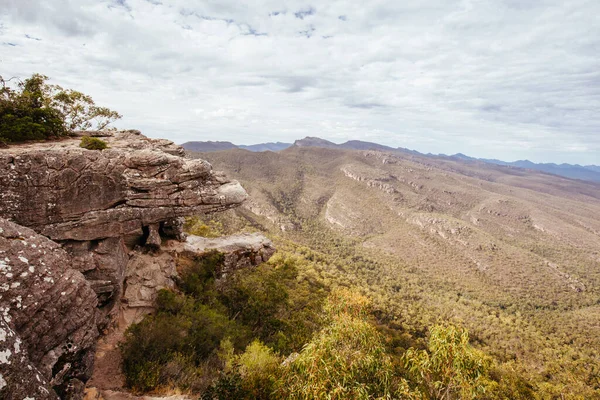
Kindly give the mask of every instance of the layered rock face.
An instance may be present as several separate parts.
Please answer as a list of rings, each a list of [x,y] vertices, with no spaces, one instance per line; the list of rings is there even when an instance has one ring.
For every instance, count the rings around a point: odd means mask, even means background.
[[[94,360],[94,350],[99,333],[117,322],[117,314],[130,323],[151,310],[158,289],[172,286],[176,259],[184,251],[191,251],[189,244],[198,240],[191,236],[185,244],[163,246],[163,239],[185,240],[181,216],[215,212],[238,206],[248,197],[240,184],[213,170],[207,161],[184,159],[182,148],[169,141],[150,139],[135,131],[110,133],[98,133],[110,146],[104,151],[93,151],[79,148],[79,137],[56,142],[27,144],[0,149],[0,398],[10,399],[81,398],[85,382],[91,377]],[[269,240],[258,237],[239,242],[237,249],[221,247],[222,251],[230,251],[228,269],[254,265],[269,258],[273,251]]]
[[[77,139],[51,145],[43,144],[26,145],[0,150],[0,215],[24,226],[30,227],[53,240],[94,240],[142,233],[143,227],[163,223],[169,219],[200,213],[220,211],[242,203],[248,196],[238,182],[228,180],[224,175],[213,172],[207,161],[182,158],[183,149],[167,141],[149,139],[136,132],[119,132],[105,139],[110,147],[103,151],[92,151],[79,148]]]

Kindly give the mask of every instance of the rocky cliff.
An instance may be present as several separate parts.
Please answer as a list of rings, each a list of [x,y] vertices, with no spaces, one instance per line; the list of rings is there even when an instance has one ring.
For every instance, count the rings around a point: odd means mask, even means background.
[[[111,133],[97,133],[110,147],[102,152],[79,148],[79,137],[55,142],[26,144],[0,149],[0,367],[0,398],[8,398],[81,398],[85,382],[91,377],[94,360],[94,349],[99,333],[115,325],[119,315],[128,324],[150,311],[158,288],[173,286],[176,258],[185,252],[203,252],[202,239],[190,238],[179,246],[176,241],[185,240],[181,216],[222,211],[240,205],[248,196],[238,183],[213,170],[207,161],[186,159],[182,148],[166,140],[149,139],[135,130]],[[234,241],[236,246],[222,246],[218,250],[227,253],[230,269],[253,265],[268,259],[274,250],[267,238],[247,237]]]

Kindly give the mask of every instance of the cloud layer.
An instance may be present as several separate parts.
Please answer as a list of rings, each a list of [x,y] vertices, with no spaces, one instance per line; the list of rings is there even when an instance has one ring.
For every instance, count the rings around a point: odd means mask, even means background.
[[[36,71],[51,76],[53,82],[87,92],[99,103],[117,110],[126,116],[118,126],[136,128],[151,136],[170,138],[178,143],[189,140],[229,140],[239,144],[273,141],[289,141],[309,135],[340,141],[360,139],[427,152],[462,153],[482,157],[591,164],[600,164],[600,4],[596,0],[546,1],[505,0],[485,1],[425,0],[413,3],[387,0],[318,2],[257,0],[250,5],[228,0],[191,1],[187,0],[57,0],[42,2],[35,0],[0,0],[0,75],[25,77]]]

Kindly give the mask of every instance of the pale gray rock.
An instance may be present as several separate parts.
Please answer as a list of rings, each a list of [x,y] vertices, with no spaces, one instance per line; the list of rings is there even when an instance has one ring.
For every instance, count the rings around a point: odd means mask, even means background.
[[[174,279],[177,273],[176,268],[176,262],[172,254],[165,252],[133,252],[128,264],[125,281],[125,287],[126,287],[122,301],[122,317],[127,325],[134,322],[138,322],[141,317],[154,310],[155,302],[159,290],[166,288],[173,288],[175,284]]]
[[[214,251],[224,254],[224,260],[223,265],[217,273],[222,277],[233,271],[244,268],[258,265],[269,260],[275,251],[275,247],[271,241],[263,235],[258,233],[244,234],[214,238],[208,238],[191,235],[190,234],[184,242],[174,241],[170,241],[162,248],[166,251],[190,257],[197,257]]]

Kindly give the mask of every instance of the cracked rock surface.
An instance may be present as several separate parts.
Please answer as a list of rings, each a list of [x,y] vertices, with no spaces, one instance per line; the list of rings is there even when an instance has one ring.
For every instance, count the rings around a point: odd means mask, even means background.
[[[166,140],[149,139],[136,131],[123,131],[104,138],[110,148],[100,151],[79,148],[79,137],[56,142],[19,145],[0,150],[0,215],[21,225],[29,227],[54,240],[92,240],[142,233],[142,227],[179,217],[201,213],[220,211],[239,205],[248,195],[238,182],[227,179],[223,174],[215,172],[207,161],[183,158],[183,149]]]
[[[87,379],[91,373],[95,343],[98,333],[95,322],[97,297],[81,273],[73,269],[70,257],[58,244],[26,228],[0,218],[0,312],[2,316],[2,326],[0,330],[0,345],[4,350],[0,359],[2,373],[9,372],[3,379],[6,383],[4,389],[0,389],[0,398],[19,398],[19,389],[41,391],[37,387],[19,386],[24,382],[37,383],[48,392],[46,397],[40,396],[41,392],[31,398],[52,398],[52,387],[65,398],[69,398],[68,391]],[[12,349],[7,348],[12,340]],[[31,381],[32,373],[36,379]]]

